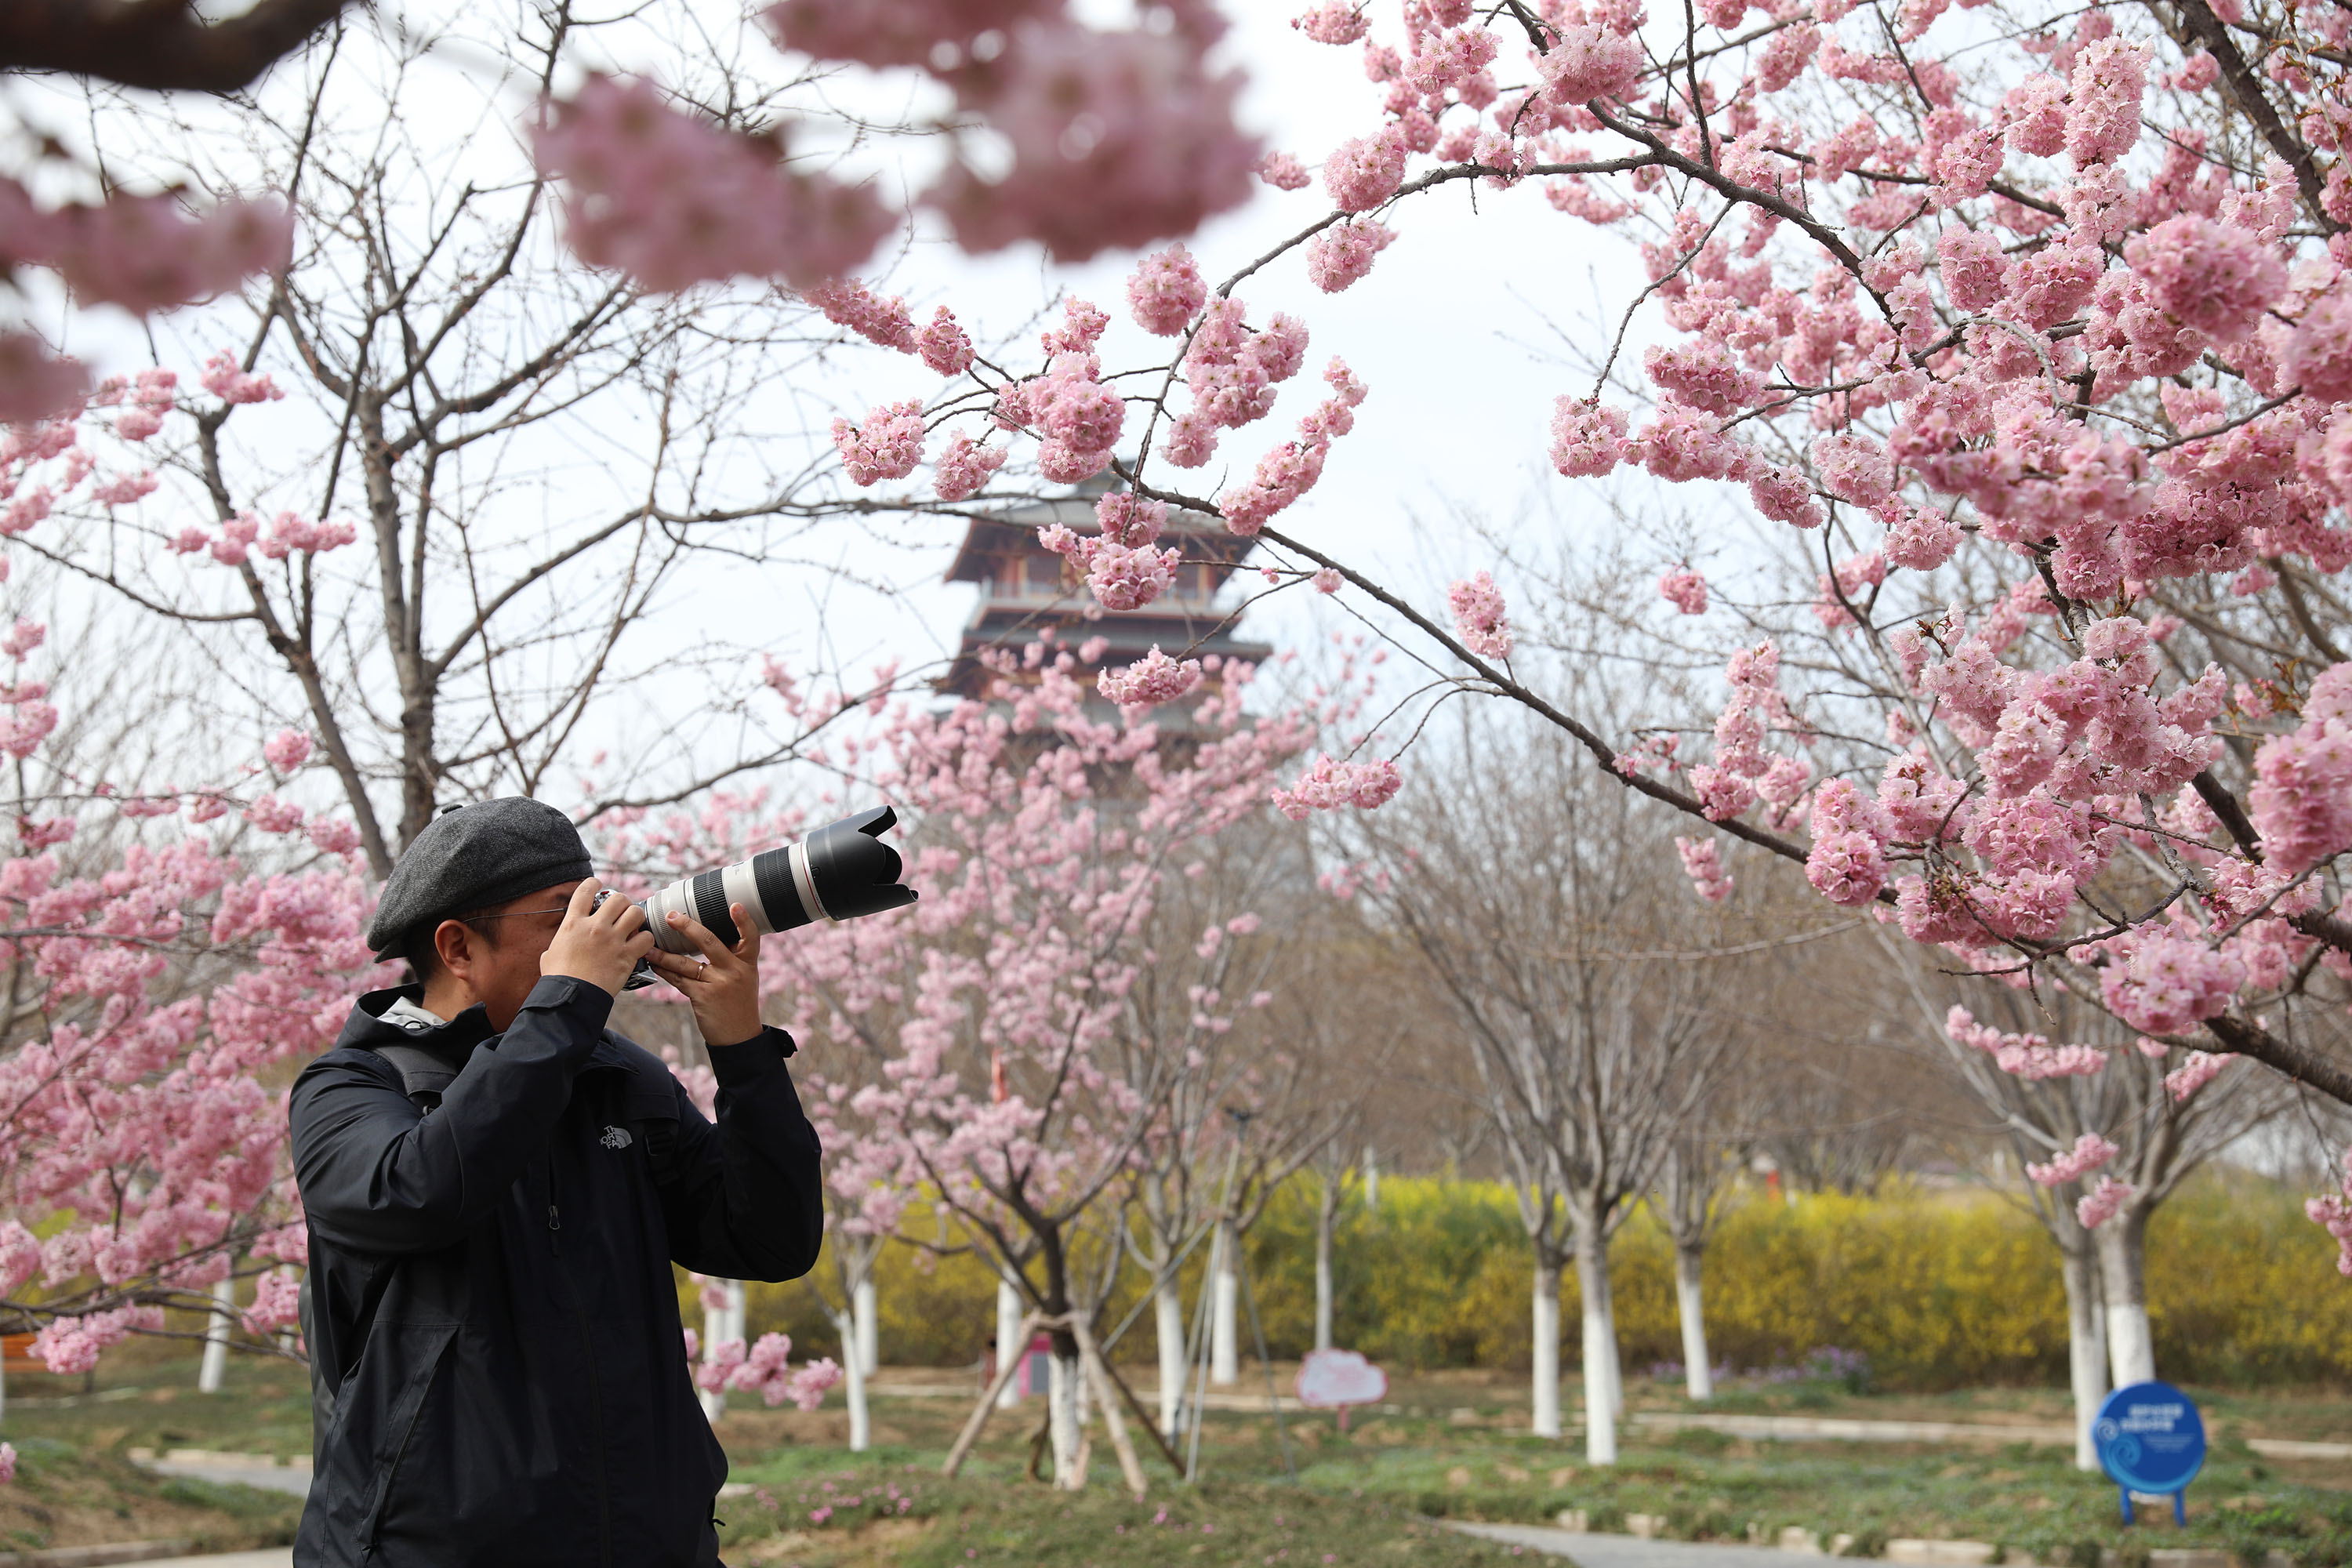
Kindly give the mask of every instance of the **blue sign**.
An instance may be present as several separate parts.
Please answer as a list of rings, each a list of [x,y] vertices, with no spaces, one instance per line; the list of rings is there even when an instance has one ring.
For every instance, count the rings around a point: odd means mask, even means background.
[[[2177,1519],[2183,1514],[2181,1493],[2200,1470],[2206,1453],[2205,1433],[2197,1408],[2185,1394],[2162,1382],[2145,1382],[2116,1390],[2101,1405],[2091,1432],[2101,1466],[2121,1490],[2124,1521],[2132,1522],[2131,1494],[2172,1495]]]

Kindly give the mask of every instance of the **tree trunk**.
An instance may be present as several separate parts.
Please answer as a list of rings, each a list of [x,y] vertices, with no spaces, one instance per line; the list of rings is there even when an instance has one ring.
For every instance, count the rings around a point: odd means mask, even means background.
[[[841,1342],[841,1364],[844,1373],[844,1387],[850,1421],[848,1449],[853,1452],[866,1452],[871,1444],[865,1371],[856,1352],[858,1325],[854,1313],[833,1313],[834,1321]]]
[[[1220,1221],[1213,1243],[1213,1265],[1212,1383],[1227,1386],[1238,1383],[1238,1342],[1237,1327],[1238,1283],[1234,1254],[1236,1240],[1228,1223]]]
[[[1316,1237],[1315,1282],[1316,1289],[1314,1349],[1325,1352],[1333,1348],[1334,1290],[1332,1270],[1332,1245],[1339,1187],[1339,1180],[1326,1173],[1319,1199]]]
[[[999,1370],[1014,1363],[1025,1352],[1025,1347],[1019,1343],[1021,1324],[1024,1317],[1019,1293],[1011,1283],[1000,1279],[997,1294],[996,1352]],[[1011,1409],[1018,1405],[1021,1391],[1017,1378],[1005,1384],[995,1403],[999,1409]]]
[[[1074,1340],[1066,1331],[1056,1331],[1053,1337],[1053,1351],[1050,1358],[1048,1421],[1054,1468],[1054,1485],[1060,1489],[1076,1491],[1084,1489],[1086,1478],[1081,1446],[1081,1426],[1078,1399],[1081,1373]]]
[[[1710,1356],[1705,1326],[1703,1288],[1703,1243],[1675,1247],[1676,1295],[1685,1368],[1686,1391],[1689,1398],[1696,1401],[1710,1400],[1713,1393]]]
[[[1597,1227],[1589,1227],[1576,1238],[1576,1261],[1581,1298],[1582,1334],[1582,1375],[1588,1463],[1612,1466],[1617,1459],[1616,1424],[1618,1398],[1615,1373],[1616,1346],[1609,1300],[1608,1264],[1605,1247],[1597,1235]]]
[[[1536,1271],[1532,1304],[1532,1429],[1535,1436],[1557,1439],[1561,1434],[1559,1394],[1559,1271],[1556,1264],[1538,1263]]]
[[[1154,1307],[1159,1373],[1159,1427],[1163,1436],[1173,1441],[1177,1436],[1187,1369],[1185,1333],[1181,1306],[1181,1281],[1162,1259],[1157,1268],[1168,1276],[1155,1291]]]
[[[853,1310],[856,1357],[864,1375],[872,1377],[878,1369],[878,1320],[876,1285],[869,1276],[857,1281],[853,1293]]]
[[[1378,1201],[1379,1172],[1375,1150],[1368,1143],[1364,1152],[1365,1205],[1368,1212],[1376,1209]]]
[[[2111,1373],[2116,1389],[2155,1379],[2156,1373],[2144,1282],[2147,1206],[2133,1202],[2095,1230]]]
[[[214,1305],[208,1320],[199,1377],[199,1391],[205,1394],[219,1393],[224,1376],[236,1300],[234,1276],[224,1276],[212,1289]]]
[[[2075,1463],[2077,1469],[2095,1473],[2101,1468],[2091,1434],[2096,1413],[2108,1391],[2107,1352],[2101,1314],[2098,1277],[2091,1241],[2086,1237],[2079,1249],[2062,1248],[2062,1274],[2068,1302],[2071,1376],[2076,1431]]]
[[[742,1307],[744,1293],[740,1281],[727,1279],[712,1280],[721,1292],[721,1304],[705,1308],[701,1348],[705,1362],[714,1359],[718,1345],[731,1341],[740,1341],[744,1336]],[[715,1423],[726,1411],[725,1391],[702,1391],[698,1397],[707,1418]]]

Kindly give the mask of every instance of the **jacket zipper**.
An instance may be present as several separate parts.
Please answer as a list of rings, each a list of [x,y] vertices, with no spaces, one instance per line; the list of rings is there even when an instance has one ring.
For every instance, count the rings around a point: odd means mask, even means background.
[[[612,1568],[613,1557],[607,1474],[608,1462],[601,1392],[591,1327],[574,1279],[562,1261],[560,1245],[561,1222],[556,1193],[554,1152],[551,1148],[548,1162],[548,1224],[555,1268],[570,1299],[578,1328],[590,1392],[599,1534],[599,1560],[604,1568]]]

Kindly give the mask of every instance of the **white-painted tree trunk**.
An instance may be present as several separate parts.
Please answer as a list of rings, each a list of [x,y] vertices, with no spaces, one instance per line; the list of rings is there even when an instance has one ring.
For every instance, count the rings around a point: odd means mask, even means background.
[[[1078,1359],[1075,1354],[1064,1355],[1057,1346],[1049,1362],[1049,1429],[1054,1468],[1054,1484],[1062,1490],[1082,1490],[1087,1478],[1080,1450],[1082,1426],[1078,1403],[1081,1378]]]
[[[1187,1369],[1184,1324],[1181,1308],[1181,1284],[1172,1273],[1155,1293],[1154,1307],[1159,1373],[1158,1410],[1160,1431],[1172,1441],[1177,1435]]]
[[[1333,1348],[1334,1287],[1332,1261],[1333,1229],[1336,1205],[1331,1200],[1330,1189],[1335,1179],[1327,1174],[1324,1178],[1326,1190],[1318,1212],[1315,1268],[1315,1350],[1327,1351]]]
[[[1601,1324],[1601,1364],[1608,1392],[1612,1421],[1622,1426],[1626,1415],[1625,1398],[1613,1306],[1613,1288],[1603,1252],[1598,1290]]]
[[[1370,1145],[1367,1145],[1364,1153],[1365,1204],[1368,1212],[1377,1208],[1378,1200],[1379,1171],[1375,1151]]]
[[[995,1341],[998,1367],[1001,1371],[1025,1352],[1025,1347],[1018,1342],[1023,1316],[1019,1293],[1010,1282],[1000,1280],[997,1291],[997,1321]],[[1010,1409],[1016,1406],[1022,1394],[1018,1377],[1006,1384],[996,1403],[999,1409]]]
[[[2079,1254],[2062,1253],[2062,1276],[2067,1295],[2070,1337],[2070,1369],[2076,1435],[2075,1466],[2080,1470],[2096,1473],[2102,1468],[2091,1434],[2097,1410],[2109,1390],[2107,1352],[2099,1298],[2097,1273],[2091,1247],[2086,1244]]]
[[[219,1393],[224,1378],[236,1302],[234,1277],[225,1276],[212,1289],[213,1307],[209,1315],[199,1375],[199,1391],[205,1394]]]
[[[858,1327],[854,1313],[832,1313],[841,1345],[841,1364],[844,1375],[843,1384],[850,1422],[848,1448],[854,1452],[865,1452],[870,1447],[870,1426],[866,1375],[858,1356],[852,1352]]]
[[[1710,1400],[1713,1393],[1710,1358],[1705,1326],[1703,1286],[1703,1253],[1699,1248],[1676,1247],[1676,1296],[1685,1369],[1686,1393],[1693,1401]]]
[[[1560,1275],[1557,1268],[1538,1267],[1536,1272],[1532,1302],[1532,1430],[1536,1436],[1552,1438],[1560,1437],[1559,1287]]]
[[[1214,1238],[1212,1277],[1213,1302],[1211,1380],[1216,1385],[1232,1385],[1238,1382],[1238,1336],[1237,1331],[1238,1280],[1234,1253],[1235,1241],[1228,1226],[1220,1224]]]
[[[853,1310],[856,1354],[864,1375],[870,1377],[878,1370],[878,1313],[876,1284],[869,1277],[859,1280],[853,1290]]]
[[[711,1281],[720,1289],[720,1305],[705,1307],[701,1352],[706,1362],[714,1359],[718,1345],[730,1341],[741,1341],[745,1338],[744,1317],[745,1289],[740,1280],[723,1279]],[[698,1397],[707,1418],[715,1422],[724,1415],[727,1396],[723,1391],[701,1391]]]
[[[2093,1232],[2096,1239],[2111,1377],[2116,1389],[2155,1379],[2156,1372],[2144,1283],[2146,1209],[2133,1204]]]
[[[1580,1291],[1582,1327],[1582,1374],[1588,1463],[1612,1466],[1617,1460],[1616,1426],[1619,1398],[1616,1376],[1616,1348],[1609,1296],[1606,1254],[1597,1243],[1580,1239],[1576,1252]]]

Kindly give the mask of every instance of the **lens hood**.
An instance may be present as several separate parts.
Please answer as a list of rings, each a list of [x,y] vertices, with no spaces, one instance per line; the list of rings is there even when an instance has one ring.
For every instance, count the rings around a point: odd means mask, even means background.
[[[898,884],[904,865],[898,851],[877,837],[896,825],[895,811],[887,805],[836,821],[808,836],[801,847],[809,879],[823,914],[837,921],[911,905],[919,900],[916,890]]]

